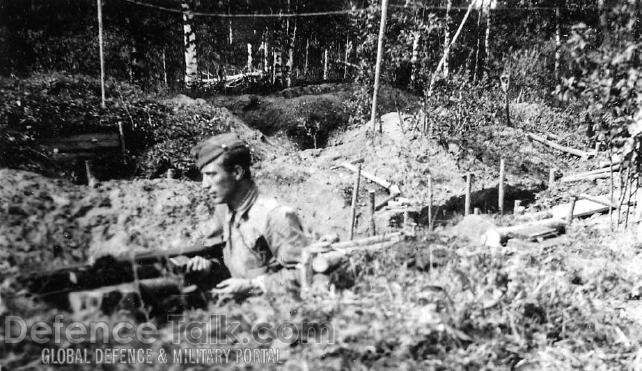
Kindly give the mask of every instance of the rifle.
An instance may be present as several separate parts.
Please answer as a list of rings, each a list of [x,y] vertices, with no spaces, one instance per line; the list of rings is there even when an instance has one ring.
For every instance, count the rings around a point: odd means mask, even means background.
[[[67,293],[97,289],[102,287],[166,277],[172,274],[180,275],[185,273],[185,266],[189,258],[196,256],[222,261],[222,247],[224,243],[222,238],[207,246],[195,246],[159,251],[144,252],[130,256],[117,256],[107,255],[99,258],[92,264],[78,264],[46,271],[31,272],[20,276],[18,280],[29,292],[59,307],[68,307]],[[213,285],[228,277],[230,272],[220,263],[220,269],[213,269],[213,274],[206,277],[208,282]],[[204,280],[186,273],[184,285],[202,284]]]

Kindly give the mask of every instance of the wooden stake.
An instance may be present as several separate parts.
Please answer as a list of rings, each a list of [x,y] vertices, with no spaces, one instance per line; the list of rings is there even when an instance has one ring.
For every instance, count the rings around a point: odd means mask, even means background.
[[[500,172],[499,176],[498,195],[498,207],[500,215],[503,215],[504,211],[504,189],[505,167],[505,161],[504,159],[500,159]]]
[[[370,218],[370,235],[374,236],[375,234],[376,236],[375,215],[375,193],[374,189],[369,191],[369,196],[368,200],[369,200],[368,206]]]
[[[123,163],[127,162],[126,161],[126,151],[125,136],[122,122],[118,121],[119,136],[121,147],[121,151],[123,158]]]
[[[175,169],[168,169],[166,174],[166,178],[169,179],[174,179],[175,177]]]
[[[553,189],[555,182],[556,169],[555,168],[551,168],[549,171],[548,189]]]
[[[432,176],[430,173],[428,176],[428,225],[429,231],[432,230],[433,224],[432,212],[433,194]]]
[[[520,214],[521,200],[515,200],[514,203],[514,210],[513,214],[517,215]]]
[[[567,219],[567,225],[569,225],[570,226],[572,222],[574,211],[575,206],[577,198],[576,196],[571,196],[570,201],[570,206],[569,213]]]
[[[93,174],[92,169],[91,171],[92,164],[90,160],[85,160],[85,167],[87,180],[89,187],[93,188],[97,181]]]
[[[385,34],[385,29],[387,17],[387,12],[388,0],[382,0],[381,11],[382,11],[381,16],[380,27],[378,39],[377,60],[376,58],[375,76],[371,114],[371,120],[373,127],[373,133],[376,129],[377,115],[377,100],[380,81],[381,62],[383,54],[383,41]],[[380,123],[379,128],[379,133],[382,133],[382,128]]]
[[[354,232],[356,221],[356,210],[357,206],[358,194],[360,184],[361,170],[361,164],[359,164],[355,180],[353,191],[351,209],[351,221],[349,239],[352,240],[354,236]]]
[[[102,10],[102,0],[97,0],[97,5],[98,27],[99,49],[100,67],[101,89],[101,108],[106,109],[105,96],[105,71],[104,62],[103,39],[103,33]]]
[[[511,126],[510,116],[509,105],[509,98],[510,80],[510,76],[509,74],[505,74],[501,76],[500,77],[502,90],[504,91],[505,95],[505,106],[506,120],[507,126]]]
[[[471,201],[472,179],[472,173],[468,172],[466,176],[466,185],[465,202],[465,206],[464,215],[468,216],[471,212]]]
[[[480,213],[480,209],[476,207],[473,209],[474,216],[475,215],[479,215]]]

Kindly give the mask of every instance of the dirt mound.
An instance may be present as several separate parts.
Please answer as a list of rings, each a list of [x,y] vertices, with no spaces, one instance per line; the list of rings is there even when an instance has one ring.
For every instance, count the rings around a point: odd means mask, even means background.
[[[35,270],[65,265],[74,262],[85,262],[89,259],[108,254],[119,254],[151,249],[163,249],[190,246],[198,242],[213,211],[198,183],[164,180],[112,181],[98,184],[95,188],[73,185],[66,181],[47,178],[30,172],[2,169],[0,173],[4,185],[0,189],[0,204],[3,211],[0,215],[0,250],[3,274],[11,275],[19,270]]]

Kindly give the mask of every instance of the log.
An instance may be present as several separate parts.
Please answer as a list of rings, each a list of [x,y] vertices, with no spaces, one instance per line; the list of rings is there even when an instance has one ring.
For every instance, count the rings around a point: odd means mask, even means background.
[[[605,172],[591,175],[579,176],[571,177],[571,176],[560,179],[560,182],[565,183],[578,181],[587,180],[605,179],[610,177],[611,176],[609,171]]]
[[[331,251],[318,254],[312,259],[311,266],[312,271],[318,273],[327,273],[342,263],[352,252],[360,250],[377,250],[390,247],[399,241],[393,239],[392,240],[369,244],[348,249]]]
[[[84,134],[67,137],[59,137],[43,140],[41,144],[52,149],[55,152],[77,152],[99,150],[107,150],[118,149],[120,145],[119,135],[115,133],[94,133],[92,134]]]
[[[566,223],[562,219],[553,218],[512,226],[498,228],[498,231],[502,239],[502,240],[514,238],[519,238],[527,240],[534,240],[551,236],[563,233]]]
[[[605,206],[599,203],[594,202],[589,200],[581,199],[576,202],[574,206],[573,215],[574,218],[589,216],[597,213],[601,213],[608,212],[610,206]],[[567,203],[555,206],[551,209],[551,213],[554,218],[561,219],[567,219],[571,205]]]
[[[361,170],[361,176],[387,189],[392,194],[398,195],[401,193],[398,187],[382,178],[374,175],[366,171]],[[353,165],[349,163],[341,163],[340,166],[352,171],[355,172],[359,171],[358,167]]]
[[[528,133],[527,136],[530,139],[541,143],[550,147],[566,153],[572,154],[584,158],[590,158],[593,154],[588,152],[560,145],[554,142],[548,140],[536,134]]]
[[[591,201],[605,206],[609,206],[614,209],[619,209],[619,207],[620,206],[611,204],[608,200],[605,200],[598,197],[592,196],[585,194],[579,194],[581,195],[577,196],[579,199],[583,199]]]

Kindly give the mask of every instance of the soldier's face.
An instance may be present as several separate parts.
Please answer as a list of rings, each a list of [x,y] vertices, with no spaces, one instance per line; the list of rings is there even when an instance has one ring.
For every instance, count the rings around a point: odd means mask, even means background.
[[[236,171],[226,171],[222,165],[223,160],[222,156],[203,167],[201,171],[203,176],[202,183],[203,188],[207,189],[212,197],[212,201],[218,204],[223,203],[228,204],[233,198],[238,189],[237,185],[240,179]]]

